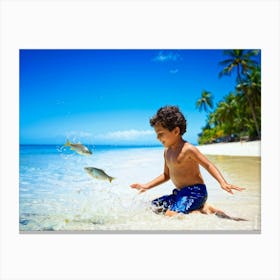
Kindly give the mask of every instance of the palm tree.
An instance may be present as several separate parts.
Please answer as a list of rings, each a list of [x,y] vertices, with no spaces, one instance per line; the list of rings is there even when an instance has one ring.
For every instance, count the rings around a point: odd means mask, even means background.
[[[232,93],[231,93],[225,97],[224,100],[219,103],[215,112],[215,116],[218,121],[218,124],[222,125],[226,134],[232,134],[234,130],[235,122],[234,123],[235,117],[236,119],[238,105],[236,96]]]
[[[260,50],[244,50],[237,49],[233,50],[226,50],[224,51],[224,55],[228,56],[229,58],[219,63],[220,65],[224,66],[223,70],[219,73],[219,77],[223,76],[224,75],[230,75],[235,68],[236,68],[237,74],[237,81],[239,84],[242,80],[242,76],[243,76],[249,73],[247,72],[251,70],[256,66],[257,66],[257,62],[253,60],[252,61],[252,57],[258,55],[259,51]]]
[[[250,109],[255,126],[256,131],[259,139],[261,137],[260,126],[259,128],[261,109],[261,74],[260,67],[256,67],[258,68],[253,69],[253,71],[247,75],[246,79],[245,79],[235,87],[241,94],[241,99],[243,95],[244,96],[247,104],[248,104]]]
[[[209,112],[209,108],[213,109],[213,97],[211,93],[205,90],[203,90],[201,94],[201,98],[197,100],[196,104],[196,108],[198,108],[200,112],[203,110],[206,112]]]
[[[258,55],[259,50],[227,50],[223,53],[230,58],[220,62],[219,64],[225,66],[219,74],[220,77],[224,75],[230,75],[235,67],[237,72],[237,85],[236,89],[244,95],[247,101],[246,102],[250,108],[252,117],[255,124],[255,128],[259,139],[260,137],[260,131],[258,123],[255,103],[255,99],[260,101],[256,103],[260,103],[261,88],[260,75],[260,68],[257,62],[251,59],[252,57]]]

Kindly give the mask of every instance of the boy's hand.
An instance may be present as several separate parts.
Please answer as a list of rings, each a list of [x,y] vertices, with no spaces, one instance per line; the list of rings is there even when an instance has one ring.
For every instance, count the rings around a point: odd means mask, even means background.
[[[240,187],[233,185],[232,185],[228,183],[225,183],[221,185],[221,188],[230,193],[233,194],[233,190],[232,192],[233,189],[239,191],[245,190],[245,188]]]
[[[148,190],[147,186],[143,184],[136,183],[131,185],[130,186],[130,187],[135,189],[139,190],[139,193],[142,193]]]

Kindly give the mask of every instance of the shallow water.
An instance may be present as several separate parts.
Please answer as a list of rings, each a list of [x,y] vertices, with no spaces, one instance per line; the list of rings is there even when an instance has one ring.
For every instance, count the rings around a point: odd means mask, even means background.
[[[53,146],[21,146],[20,150],[19,223],[19,230],[25,232],[35,231],[84,232],[144,232],[170,232],[186,231],[194,232],[223,231],[252,231],[257,232],[261,229],[260,216],[260,173],[261,159],[256,157],[207,156],[217,166],[230,183],[246,187],[245,191],[231,195],[222,190],[217,182],[202,168],[202,172],[208,191],[208,202],[224,211],[231,216],[244,218],[249,220],[240,222],[218,218],[214,215],[193,214],[189,215],[180,215],[170,218],[154,214],[150,208],[150,201],[159,196],[170,193],[173,188],[171,181],[142,194],[138,194],[136,190],[131,189],[129,185],[136,182],[147,182],[160,174],[163,169],[163,148],[151,147],[136,148],[130,147],[125,148],[111,147],[90,147],[94,150],[92,156],[81,156],[65,147]],[[117,178],[111,182],[93,179],[84,170],[85,165],[101,168],[108,174]]]

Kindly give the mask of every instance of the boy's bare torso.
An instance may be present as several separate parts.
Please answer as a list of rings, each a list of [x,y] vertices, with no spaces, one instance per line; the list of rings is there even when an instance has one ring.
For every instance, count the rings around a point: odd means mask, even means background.
[[[169,176],[176,188],[180,189],[184,187],[196,184],[204,184],[204,182],[199,169],[199,164],[191,158],[190,153],[191,144],[185,142],[182,146],[177,149],[167,148],[165,152],[165,162],[169,172]]]

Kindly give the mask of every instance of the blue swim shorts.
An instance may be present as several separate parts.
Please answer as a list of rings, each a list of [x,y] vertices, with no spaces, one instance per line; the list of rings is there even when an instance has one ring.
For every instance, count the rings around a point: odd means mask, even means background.
[[[179,189],[174,189],[171,195],[166,195],[156,199],[152,201],[152,208],[154,212],[159,213],[164,213],[168,210],[175,211],[175,212],[187,214],[192,211],[202,208],[207,199],[207,190],[205,184],[198,184],[194,185],[188,186],[178,190]]]

